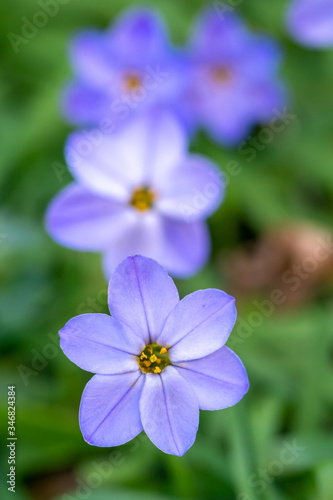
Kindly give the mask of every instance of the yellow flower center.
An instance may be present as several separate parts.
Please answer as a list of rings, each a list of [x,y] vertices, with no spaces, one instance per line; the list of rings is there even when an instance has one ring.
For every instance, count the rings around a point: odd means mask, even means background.
[[[132,194],[132,197],[130,201],[130,204],[138,210],[141,211],[145,211],[151,208],[156,198],[156,194],[153,190],[146,187],[142,187],[135,189]]]
[[[168,349],[157,344],[151,344],[146,346],[138,358],[138,362],[139,366],[143,373],[151,373],[158,374],[166,368],[170,363],[168,353]]]
[[[230,70],[225,66],[221,65],[217,65],[211,69],[211,75],[214,82],[219,85],[222,85],[229,82],[231,79],[232,75]]]
[[[125,75],[123,79],[123,86],[124,84],[125,91],[130,93],[135,91],[141,89],[142,85],[142,80],[140,75],[139,74],[134,72],[130,72]]]

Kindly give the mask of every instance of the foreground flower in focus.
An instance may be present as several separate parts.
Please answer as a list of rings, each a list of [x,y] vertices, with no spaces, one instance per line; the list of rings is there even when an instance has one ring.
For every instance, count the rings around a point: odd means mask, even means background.
[[[185,97],[189,126],[194,125],[203,126],[216,140],[228,145],[233,145],[245,137],[253,125],[267,121],[274,115],[274,110],[282,105],[285,92],[277,77],[281,56],[279,47],[268,37],[251,33],[236,15],[224,12],[220,17],[215,10],[208,10],[203,13],[195,29],[189,48],[189,60],[190,84]]]
[[[102,252],[104,256],[104,266],[107,277],[124,258],[137,253],[156,259],[173,275],[182,277],[196,273],[205,263],[210,254],[210,241],[207,227],[204,219],[216,209],[221,201],[224,189],[223,179],[216,168],[209,160],[197,155],[187,155],[187,138],[177,121],[169,115],[154,115],[135,119],[117,134],[104,136],[91,131],[74,133],[68,141],[66,152],[67,162],[77,182],[65,188],[52,203],[47,214],[47,226],[50,233],[61,244],[79,250]]]
[[[63,111],[68,120],[75,124],[94,124],[112,131],[132,116],[157,106],[165,106],[177,110],[179,97],[184,85],[185,75],[181,68],[182,61],[180,55],[170,44],[164,24],[158,15],[153,10],[135,9],[124,13],[109,30],[102,32],[96,30],[86,31],[77,35],[70,46],[70,57],[75,76],[75,80],[67,86],[63,98]]]
[[[182,456],[194,442],[199,422],[199,409],[214,410],[226,408],[236,404],[248,390],[248,379],[243,365],[237,356],[224,345],[237,319],[234,298],[217,289],[200,290],[187,296],[180,301],[177,290],[172,280],[157,262],[141,256],[129,257],[119,265],[110,280],[108,302],[112,317],[105,314],[84,314],[71,319],[60,332],[62,349],[68,358],[83,369],[97,374],[88,383],[83,394],[80,407],[80,425],[84,438],[89,444],[97,446],[117,446],[125,443],[144,430],[153,443],[165,453]]]
[[[333,46],[333,4],[332,0],[293,0],[287,14],[287,24],[290,32],[297,41],[307,46],[319,48]]]

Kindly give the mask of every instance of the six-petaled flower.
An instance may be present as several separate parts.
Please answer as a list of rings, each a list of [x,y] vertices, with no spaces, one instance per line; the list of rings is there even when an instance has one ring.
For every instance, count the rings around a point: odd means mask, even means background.
[[[248,378],[242,362],[225,344],[236,320],[236,312],[234,298],[217,289],[199,290],[179,300],[178,292],[172,280],[157,262],[141,256],[129,257],[118,266],[110,280],[108,301],[111,316],[104,314],[85,314],[71,319],[60,332],[62,349],[69,359],[83,369],[97,374],[88,382],[83,394],[80,407],[80,426],[85,440],[90,444],[103,447],[120,445],[132,439],[144,430],[153,443],[164,452],[179,456],[183,455],[194,442],[199,422],[199,410],[219,410],[236,404],[248,390]]]
[[[148,9],[132,9],[121,16],[111,28],[104,32],[90,30],[78,34],[73,40],[70,47],[70,57],[75,77],[65,90],[63,98],[63,111],[69,121],[78,124],[106,125],[109,131],[127,123],[128,119],[140,113],[145,113],[150,109],[163,106],[176,110],[181,93],[185,85],[186,75],[182,70],[182,56],[169,42],[166,29],[158,14]]]
[[[224,190],[223,176],[211,161],[199,155],[189,155],[187,151],[187,136],[178,123],[170,114],[154,114],[134,120],[116,134],[105,136],[100,144],[94,144],[94,133],[74,133],[69,139],[66,150],[67,162],[77,182],[64,189],[52,203],[47,214],[47,226],[50,233],[58,242],[75,249],[100,252],[104,254],[105,273],[109,277],[116,265],[129,255],[140,254],[153,258],[162,264],[172,275],[182,277],[191,275],[198,271],[208,259],[210,250],[210,240],[205,220],[221,203]]]
[[[267,121],[274,115],[274,110],[282,105],[286,93],[277,75],[281,59],[281,52],[278,45],[267,36],[251,33],[236,14],[227,12],[221,17],[213,10],[205,10],[199,18],[188,48],[188,61],[189,85],[184,96],[185,114],[190,129],[201,125],[218,141],[228,145],[234,145],[246,136],[253,125]]]

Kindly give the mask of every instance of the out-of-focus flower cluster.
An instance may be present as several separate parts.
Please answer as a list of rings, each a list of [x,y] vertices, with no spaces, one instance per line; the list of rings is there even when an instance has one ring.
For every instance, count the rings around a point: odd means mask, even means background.
[[[202,126],[218,141],[225,145],[233,145],[245,136],[251,126],[263,122],[272,116],[273,109],[281,105],[284,98],[284,89],[277,76],[281,58],[279,46],[271,39],[261,34],[253,34],[237,15],[229,13],[221,16],[213,9],[204,12],[199,18],[186,47],[179,49],[171,45],[166,28],[161,18],[151,10],[131,11],[120,17],[112,27],[104,32],[88,31],[79,34],[72,42],[70,51],[75,77],[66,89],[63,101],[64,115],[74,124],[100,126],[106,123],[113,131],[134,115],[145,113],[149,110],[164,107],[175,112],[191,133]]]
[[[220,205],[224,197],[225,180],[217,165],[203,156],[189,153],[190,139],[200,128],[220,144],[231,147],[244,140],[252,127],[270,120],[285,103],[287,90],[279,77],[281,50],[272,39],[262,34],[254,34],[235,13],[206,10],[201,14],[185,47],[175,48],[171,43],[164,23],[155,11],[140,9],[126,12],[105,32],[91,30],[78,34],[71,44],[70,53],[75,76],[64,92],[62,106],[65,115],[71,123],[89,128],[73,133],[68,139],[65,151],[66,160],[75,182],[65,188],[50,205],[47,215],[47,226],[50,233],[58,242],[74,249],[103,253],[106,277],[110,277],[109,304],[112,317],[99,314],[76,316],[61,331],[61,346],[66,355],[82,368],[97,374],[87,385],[81,402],[80,425],[86,441],[97,446],[114,446],[127,442],[144,429],[152,441],[164,452],[182,456],[193,443],[198,426],[199,409],[216,410],[236,404],[248,390],[248,379],[241,361],[224,345],[236,320],[235,300],[223,292],[212,289],[196,292],[179,301],[177,290],[161,265],[174,276],[187,277],[198,272],[210,257],[210,239],[206,220]],[[311,0],[295,0],[288,12],[288,27],[296,40],[317,47],[332,44],[332,1],[319,0],[317,11]],[[291,283],[288,268],[286,283]]]
[[[221,18],[215,10],[206,10],[200,16],[186,47],[180,48],[173,47],[162,19],[152,10],[141,9],[127,11],[105,32],[91,30],[78,34],[71,43],[70,57],[75,77],[65,90],[62,101],[63,112],[70,122],[90,128],[72,135],[67,142],[65,156],[76,183],[62,191],[51,205],[47,217],[47,226],[50,233],[58,242],[75,249],[101,252],[104,256],[104,268],[108,278],[117,264],[129,255],[140,254],[156,259],[174,276],[186,277],[198,272],[210,256],[210,240],[205,219],[214,212],[223,199],[225,187],[224,176],[212,162],[202,156],[187,154],[190,138],[200,128],[205,128],[211,137],[228,146],[234,145],[245,136],[253,125],[269,120],[285,98],[285,90],[278,77],[281,55],[278,45],[265,35],[252,33],[238,16],[229,13]]]

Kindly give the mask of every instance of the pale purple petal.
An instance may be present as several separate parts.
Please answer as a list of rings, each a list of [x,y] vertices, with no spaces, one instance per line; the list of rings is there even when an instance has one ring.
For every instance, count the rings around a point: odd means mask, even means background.
[[[182,161],[178,168],[172,170],[161,187],[159,192],[159,196],[156,202],[156,208],[162,213],[167,216],[188,222],[192,221],[205,219],[215,211],[222,201],[224,190],[224,176],[213,163],[205,158],[198,155],[193,155]]]
[[[101,251],[106,249],[115,238],[120,236],[130,222],[131,215],[126,207],[122,204],[116,201],[90,193],[84,188],[76,184],[71,184],[58,194],[49,206],[46,217],[46,224],[48,231],[56,241],[62,244],[78,250],[93,251]]]
[[[162,180],[172,167],[179,163],[185,154],[187,142],[186,136],[176,119],[167,113],[152,113],[130,121],[126,126],[113,135],[102,133],[99,129],[74,133],[69,139],[65,150],[67,162],[74,176],[89,189],[101,194],[112,196],[118,200],[129,201],[133,189],[146,185],[155,186],[155,178]]]
[[[139,404],[144,378],[139,370],[131,373],[116,375],[96,375],[90,380],[86,386],[82,396],[80,408],[80,427],[85,441],[92,445],[102,447],[112,447],[122,445],[137,436],[142,430],[141,419],[139,409]]]
[[[171,275],[179,277],[188,277],[198,272],[206,263],[210,254],[210,237],[206,223],[201,221],[189,223],[161,216],[153,210],[144,214],[134,213],[132,221],[125,229],[123,234],[104,256],[104,266],[105,274],[109,278],[117,265],[129,255],[139,254],[154,259],[167,269]]]
[[[177,289],[172,280],[161,266],[156,262],[150,259],[140,256],[129,257],[119,265],[111,277],[109,285],[109,296],[108,301],[110,311],[113,317],[129,326],[146,344],[152,343],[161,330],[169,313],[179,301],[179,297]]]
[[[161,17],[155,12],[150,9],[139,9],[135,8],[125,12],[110,29],[108,43],[110,48],[117,53],[118,58],[131,64],[136,66],[143,58],[147,61],[152,61],[159,60],[168,47],[168,39],[166,27]]]
[[[307,46],[317,48],[329,47],[333,46],[333,4],[332,0],[293,0],[287,14],[287,24],[290,32],[297,41]]]
[[[110,196],[120,201],[128,201],[136,184],[141,184],[142,174],[142,135],[139,130],[137,135],[131,126],[123,132],[112,135],[106,135],[97,129],[90,131],[76,132],[72,134],[66,144],[65,157],[72,173],[82,185],[100,195]]]
[[[140,410],[142,422],[144,430],[151,441],[160,449],[164,452],[172,455],[181,456],[191,447],[194,442],[199,422],[199,412],[197,399],[191,386],[184,378],[180,376],[176,369],[170,366],[159,375],[149,374],[145,375],[145,383],[142,392],[140,403]]]
[[[81,368],[87,371],[100,374],[117,374],[138,370],[138,364],[136,356],[139,355],[144,347],[144,343],[125,325],[120,324],[108,315],[96,313],[94,314],[85,314],[72,318],[59,332],[61,340],[60,346],[67,357]]]
[[[68,85],[67,85],[63,92],[61,103],[62,112],[67,120],[75,124],[82,124],[80,123],[92,124],[97,123],[106,117],[108,108],[109,100],[106,94],[81,82],[74,82]]]
[[[274,40],[268,36],[257,34],[251,34],[247,43],[246,51],[242,52],[240,60],[241,66],[240,70],[243,75],[251,80],[256,80],[267,79],[267,77],[276,75],[282,61],[282,50],[279,44]]]
[[[244,24],[238,16],[226,11],[225,6],[216,5],[215,10],[209,8],[203,11],[200,15],[196,26],[195,27],[191,44],[194,49],[196,54],[203,56],[205,58],[211,58],[221,54],[225,54],[229,56],[233,56],[239,54],[241,44],[248,40],[248,32]]]
[[[165,346],[170,345],[169,353],[170,359],[174,363],[202,358],[214,352],[223,346],[228,338],[235,323],[236,319],[236,311],[234,298],[222,291],[215,289],[209,289],[205,290],[200,290],[184,297],[169,315],[162,332],[157,338],[157,343]]]
[[[258,121],[262,123],[269,120],[277,114],[284,107],[288,104],[288,92],[286,86],[279,82],[275,84],[268,80],[253,85],[249,85],[247,90],[244,94],[244,99],[249,99],[253,107],[253,112],[256,116]]]
[[[85,31],[80,33],[73,38],[70,48],[70,56],[71,62],[78,76],[88,83],[96,87],[102,87],[107,85],[111,85],[114,77],[114,73],[112,70],[112,60],[108,52],[104,33],[94,30],[90,31]]]
[[[209,259],[211,247],[209,231],[206,223],[201,221],[189,223],[163,217],[161,220],[161,227],[162,231],[160,240],[161,244],[158,253],[153,257],[164,265],[171,275],[180,278],[187,278],[194,275],[199,272]]]
[[[172,169],[178,167],[187,154],[187,149],[189,140],[185,131],[176,116],[171,113],[164,111],[160,112],[154,111],[148,118],[149,142],[147,145],[147,163],[150,167],[147,171],[147,181],[151,183],[157,190],[164,185]]]
[[[234,405],[239,402],[248,390],[249,386],[248,378],[244,367],[239,357],[224,345],[222,348],[206,357],[192,361],[183,362],[176,365],[179,372],[192,386],[195,392],[199,402],[199,408],[203,410],[220,410]]]

